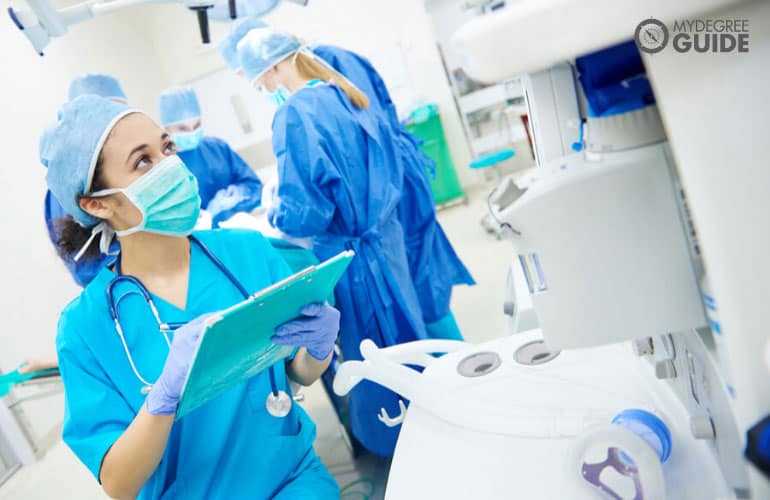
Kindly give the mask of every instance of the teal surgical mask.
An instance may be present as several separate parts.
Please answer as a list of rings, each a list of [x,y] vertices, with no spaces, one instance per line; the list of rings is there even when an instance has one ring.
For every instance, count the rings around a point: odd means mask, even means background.
[[[203,136],[203,131],[202,127],[199,127],[190,132],[178,132],[172,134],[172,138],[177,147],[177,151],[182,152],[196,149],[201,143]]]
[[[262,93],[267,97],[269,101],[277,107],[279,107],[285,103],[286,103],[291,95],[291,93],[285,86],[278,84],[275,92],[270,92],[265,89],[262,90]]]
[[[174,155],[166,158],[125,188],[101,190],[90,196],[104,196],[121,192],[142,212],[143,219],[136,227],[115,232],[119,237],[143,231],[172,236],[185,236],[190,234],[193,230],[199,215],[201,202],[196,179],[178,156]]]
[[[101,253],[108,253],[110,244],[115,235],[124,236],[143,231],[172,236],[188,236],[193,230],[199,217],[201,200],[198,191],[197,180],[177,155],[166,158],[154,166],[146,173],[124,188],[105,189],[89,194],[90,197],[100,197],[122,192],[142,213],[142,221],[136,226],[125,230],[117,231],[113,230],[106,221],[102,221],[93,228],[90,238],[74,257],[75,262],[81,258],[95,237],[101,233],[100,247]]]

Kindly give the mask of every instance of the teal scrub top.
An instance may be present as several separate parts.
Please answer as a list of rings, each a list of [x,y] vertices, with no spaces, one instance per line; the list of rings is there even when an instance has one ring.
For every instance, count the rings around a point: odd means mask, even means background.
[[[266,371],[218,397],[174,423],[163,459],[140,493],[139,499],[174,498],[270,498],[277,495],[306,471],[303,481],[315,498],[336,498],[337,486],[320,464],[312,447],[316,427],[297,403],[286,418],[277,418],[266,413],[265,400],[270,391],[269,375]],[[145,397],[140,391],[143,385],[133,372],[110,315],[105,290],[115,273],[104,268],[61,315],[57,340],[60,368],[65,388],[65,411],[63,439],[98,480],[102,460],[111,446],[122,434],[142,407]],[[246,230],[215,230],[194,233],[252,294],[289,275],[288,266],[260,233]],[[114,290],[115,299],[119,301],[119,314],[127,343],[139,373],[147,380],[154,381],[160,374],[168,353],[168,347],[145,301],[130,283],[120,283]],[[186,310],[181,310],[157,296],[153,296],[163,322],[186,322],[208,312],[224,309],[243,299],[241,293],[195,244],[191,244],[191,259]],[[274,366],[279,388],[291,394],[283,362]]]

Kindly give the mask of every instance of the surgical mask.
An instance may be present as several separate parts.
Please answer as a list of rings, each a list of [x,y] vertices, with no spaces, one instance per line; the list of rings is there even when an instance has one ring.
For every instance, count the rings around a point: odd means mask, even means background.
[[[265,89],[262,90],[262,93],[267,97],[269,101],[277,107],[279,107],[288,101],[287,100],[291,95],[291,93],[285,86],[278,84],[275,92],[270,92]]]
[[[105,254],[114,234],[125,236],[142,231],[171,236],[187,236],[193,231],[199,215],[201,202],[196,179],[178,156],[174,155],[164,159],[127,187],[101,190],[88,195],[94,197],[105,196],[122,192],[142,213],[142,221],[136,226],[122,231],[113,231],[104,220],[93,229],[91,237],[75,257],[76,262],[97,234],[102,233],[100,247]]]
[[[177,147],[177,151],[182,152],[196,149],[201,143],[203,136],[203,131],[202,127],[199,127],[190,132],[178,132],[172,134],[172,138]]]

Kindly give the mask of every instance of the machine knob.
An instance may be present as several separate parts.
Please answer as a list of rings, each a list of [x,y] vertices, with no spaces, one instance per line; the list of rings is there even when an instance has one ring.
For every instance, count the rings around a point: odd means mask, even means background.
[[[714,439],[715,435],[715,431],[712,419],[708,416],[696,416],[690,418],[690,425],[692,436],[696,439]]]
[[[647,337],[642,339],[636,339],[632,341],[632,348],[634,353],[638,356],[643,356],[650,355],[654,353],[653,343],[651,337]]]
[[[658,379],[666,379],[675,378],[677,375],[676,369],[674,361],[670,359],[659,361],[655,364],[655,374]]]
[[[506,301],[503,305],[503,311],[505,315],[513,317],[515,310],[515,305],[514,303],[510,301]]]

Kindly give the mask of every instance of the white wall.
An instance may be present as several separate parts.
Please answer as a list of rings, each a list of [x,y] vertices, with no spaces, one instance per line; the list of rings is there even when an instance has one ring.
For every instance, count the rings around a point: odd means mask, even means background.
[[[375,60],[384,52],[398,46],[404,55],[408,77],[418,98],[426,102],[435,102],[439,104],[446,135],[461,182],[466,185],[476,183],[477,179],[467,167],[470,156],[448,83],[442,67],[430,18],[419,0],[311,0],[306,8],[284,3],[263,19],[272,26],[296,34],[310,43],[339,45]],[[173,6],[152,7],[159,14],[148,20],[156,45],[163,50],[167,79],[178,84],[188,83],[225,68],[225,64],[216,50],[216,44],[229,30],[229,24],[212,23],[212,38],[215,42],[208,48],[200,44],[194,16],[186,13],[179,17],[177,8]],[[168,19],[174,15],[174,30],[168,30]]]
[[[48,239],[43,218],[43,200],[46,189],[44,168],[38,160],[38,139],[44,127],[54,121],[58,108],[66,99],[69,82],[73,77],[86,72],[104,72],[112,74],[119,79],[132,105],[152,110],[158,91],[166,85],[164,73],[159,70],[155,51],[143,30],[140,11],[95,20],[73,28],[67,36],[53,40],[44,57],[37,56],[25,37],[4,18],[0,24],[0,44],[3,48],[3,73],[0,79],[0,130],[4,166],[0,170],[0,282],[0,318],[0,369],[10,371],[23,357],[54,352],[54,340],[59,312],[79,291],[56,254]]]

